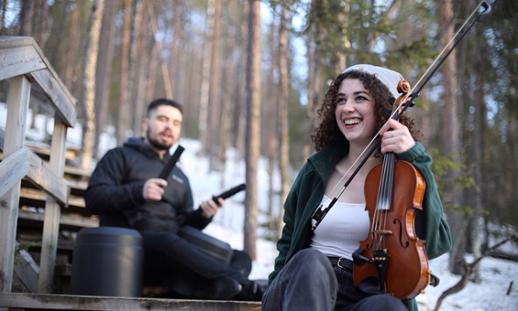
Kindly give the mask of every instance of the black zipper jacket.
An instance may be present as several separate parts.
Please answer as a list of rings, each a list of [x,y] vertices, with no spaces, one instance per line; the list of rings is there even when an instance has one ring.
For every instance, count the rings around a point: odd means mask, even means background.
[[[143,187],[146,180],[157,177],[170,156],[168,153],[161,159],[157,153],[141,138],[134,137],[125,142],[123,146],[112,149],[105,154],[96,167],[91,176],[85,196],[86,207],[91,213],[100,215],[101,225],[106,226],[116,226],[132,228],[141,231],[168,231],[177,232],[182,225],[189,225],[202,229],[211,221],[202,215],[200,209],[193,210],[193,201],[191,188],[187,177],[180,168],[175,167],[167,179],[168,184],[161,201],[146,201],[143,197]]]

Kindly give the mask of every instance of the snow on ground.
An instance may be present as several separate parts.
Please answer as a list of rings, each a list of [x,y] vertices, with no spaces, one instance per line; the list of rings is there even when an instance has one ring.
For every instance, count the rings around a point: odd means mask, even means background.
[[[504,310],[518,310],[518,289],[515,287],[518,280],[518,264],[514,262],[487,257],[481,260],[481,282],[477,284],[471,282],[460,292],[447,297],[443,302],[440,310],[449,311],[460,310],[481,311]],[[448,270],[448,255],[444,255],[430,262],[432,273],[436,275],[440,278],[440,283],[438,287],[430,287],[426,288],[425,294],[418,296],[417,299],[421,311],[433,310],[436,301],[440,294],[458,282],[461,277],[450,274]],[[510,282],[515,282],[510,295],[506,295]],[[467,263],[471,262],[472,258],[467,257]]]

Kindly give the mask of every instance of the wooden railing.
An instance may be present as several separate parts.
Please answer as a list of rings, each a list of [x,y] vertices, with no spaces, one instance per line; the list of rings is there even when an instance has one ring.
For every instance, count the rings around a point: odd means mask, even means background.
[[[7,101],[7,114],[4,137],[3,152],[3,159],[0,163],[0,248],[2,252],[0,256],[0,292],[10,292],[12,287],[14,259],[21,179],[25,177],[47,194],[44,219],[38,291],[42,293],[51,293],[56,254],[61,207],[66,205],[69,189],[63,177],[65,160],[65,144],[67,128],[74,125],[76,118],[76,102],[59,78],[35,41],[29,37],[0,37],[0,80],[9,80],[9,87]],[[47,164],[25,145],[26,125],[26,120],[31,94],[36,92],[46,97],[45,103],[54,111],[54,127],[50,149],[50,158]]]

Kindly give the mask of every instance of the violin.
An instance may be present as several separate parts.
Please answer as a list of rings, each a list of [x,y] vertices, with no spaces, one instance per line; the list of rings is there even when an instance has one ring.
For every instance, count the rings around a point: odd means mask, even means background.
[[[431,275],[425,249],[425,242],[417,237],[415,230],[415,218],[416,210],[421,210],[426,186],[424,178],[408,161],[396,160],[395,153],[385,153],[383,162],[372,169],[367,176],[365,184],[366,209],[368,210],[371,225],[366,239],[360,242],[360,247],[353,255],[353,282],[357,286],[366,279],[371,278],[377,283],[381,292],[389,293],[398,298],[411,298],[415,296],[430,283]],[[398,86],[398,92],[403,93],[396,101],[395,106],[406,99],[410,87],[408,81],[402,80]]]
[[[422,208],[422,201],[426,187],[423,177],[409,162],[396,160],[394,154],[389,153],[384,155],[383,163],[370,171],[365,182],[366,210],[368,210],[371,224],[367,238],[360,242],[360,247],[353,255],[353,282],[357,286],[366,281],[375,280],[381,292],[389,293],[399,299],[412,298],[421,293],[428,284],[437,285],[439,280],[430,273],[425,247],[425,242],[416,236],[415,227],[415,213]],[[491,7],[486,1],[481,1],[413,87],[407,81],[401,80],[398,85],[398,92],[403,94],[395,101],[393,110],[389,118],[398,120],[400,115],[409,107],[413,106],[422,89],[456,46],[473,26]],[[327,206],[320,205],[314,212],[311,219],[311,229],[314,231],[337,201],[362,167],[374,152],[379,149],[381,134],[385,127],[385,123],[343,176],[348,176],[340,191],[335,195]]]

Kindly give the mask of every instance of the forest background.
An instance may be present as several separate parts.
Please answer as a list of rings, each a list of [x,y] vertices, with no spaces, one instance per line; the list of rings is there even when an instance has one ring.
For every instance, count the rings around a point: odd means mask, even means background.
[[[148,101],[160,97],[174,98],[184,105],[184,136],[199,140],[202,146],[199,155],[210,158],[209,170],[224,172],[227,150],[234,147],[246,163],[247,192],[245,202],[244,249],[255,259],[257,225],[270,228],[269,239],[276,240],[282,225],[282,204],[294,176],[312,150],[310,135],[317,118],[316,111],[329,82],[347,66],[359,63],[370,63],[398,69],[411,84],[416,81],[478,3],[474,0],[413,1],[275,0],[153,0],[1,0],[1,35],[21,35],[33,37],[70,91],[77,98],[80,124],[83,131],[80,166],[89,171],[105,150],[99,149],[101,133],[109,133],[121,143],[130,135],[140,135],[140,123]],[[491,1],[492,8],[465,38],[422,92],[414,107],[409,111],[421,133],[420,139],[434,156],[434,169],[455,241],[450,257],[450,271],[462,274],[465,252],[481,257],[489,247],[504,239],[511,239],[507,251],[492,250],[492,255],[518,260],[517,236],[518,216],[514,203],[518,201],[518,166],[516,162],[518,155],[518,2],[510,0]],[[257,224],[257,162],[260,156],[268,159],[270,175],[267,222]],[[35,98],[30,107],[37,113],[44,113]],[[7,85],[1,84],[0,98],[5,100]]]

